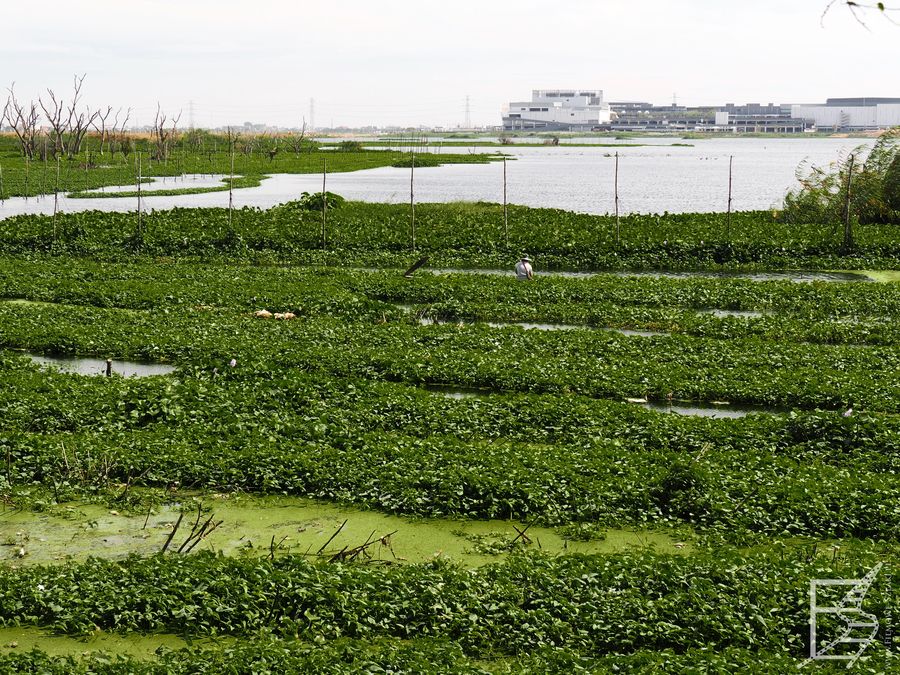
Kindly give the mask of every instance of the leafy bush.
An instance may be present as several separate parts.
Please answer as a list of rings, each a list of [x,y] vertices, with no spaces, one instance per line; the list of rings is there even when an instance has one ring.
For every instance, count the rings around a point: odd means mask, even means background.
[[[896,212],[900,212],[900,153],[897,153],[886,171],[883,186],[883,190],[885,201],[888,207]]]
[[[298,203],[301,209],[312,211],[322,211],[325,206],[330,210],[340,208],[345,204],[346,200],[340,195],[330,192],[325,192],[324,197],[322,192],[313,193],[303,192]]]
[[[788,192],[784,201],[784,217],[787,222],[804,223],[837,224],[844,219],[848,179],[850,183],[850,215],[863,224],[881,224],[900,223],[900,214],[895,206],[898,187],[900,167],[894,168],[900,158],[900,126],[881,135],[871,150],[866,146],[859,146],[849,154],[840,158],[827,167],[810,166],[805,162],[798,167],[797,176],[802,188]]]

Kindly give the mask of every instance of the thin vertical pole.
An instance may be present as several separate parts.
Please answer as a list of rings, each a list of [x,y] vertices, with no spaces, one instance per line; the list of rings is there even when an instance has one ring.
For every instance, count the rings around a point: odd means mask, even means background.
[[[505,245],[507,249],[509,248],[508,225],[508,215],[507,192],[507,160],[505,156],[503,159],[503,205],[504,227],[504,233]]]
[[[4,195],[3,184],[3,180],[2,165],[0,165],[0,202],[1,204],[4,200],[5,201]]]
[[[730,243],[731,231],[731,222],[732,200],[732,175],[733,155],[731,155],[729,159],[728,197],[727,210],[726,237]]]
[[[56,185],[55,183],[54,199],[53,222],[53,238],[55,242],[57,238],[57,222],[58,202],[60,175],[60,159],[57,155]]]
[[[851,184],[852,174],[855,157],[851,154],[849,158],[847,177],[844,211],[844,235],[843,246],[844,252],[849,252],[853,247],[853,239],[851,225],[851,211],[850,207],[851,197]]]
[[[414,179],[415,157],[414,151],[411,155],[410,191],[411,224],[412,249],[414,253],[416,249],[415,209],[414,196]]]
[[[28,188],[29,166],[29,160],[26,156],[25,163],[25,172],[24,183],[25,201],[27,204],[28,198]]]
[[[322,189],[322,231],[321,235],[322,241],[322,248],[325,249],[327,244],[326,232],[327,222],[327,195],[326,188],[327,166],[327,158],[323,158]]]
[[[615,157],[614,186],[615,219],[616,233],[616,244],[618,247],[620,240],[620,228],[619,207],[618,184],[618,176],[619,156],[617,151]]]
[[[138,209],[137,208],[138,223],[138,231],[139,237],[142,233],[142,209],[141,200],[142,178],[142,156],[140,150],[137,154],[138,163],[137,180],[137,203]]]
[[[232,143],[231,153],[230,168],[229,195],[229,203],[228,220],[229,230],[232,226],[233,194],[234,165],[234,144]]]

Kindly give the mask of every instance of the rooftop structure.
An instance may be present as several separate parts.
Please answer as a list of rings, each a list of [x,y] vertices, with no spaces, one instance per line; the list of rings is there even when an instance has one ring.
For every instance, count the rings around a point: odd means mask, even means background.
[[[825,104],[801,105],[791,105],[791,117],[806,119],[820,130],[849,131],[880,129],[900,125],[900,98],[868,97],[859,98],[828,98]]]
[[[609,124],[613,116],[608,104],[604,103],[602,90],[573,89],[543,89],[533,90],[531,101],[509,103],[509,110],[503,117],[504,130],[512,131],[525,130],[548,131],[590,131]]]

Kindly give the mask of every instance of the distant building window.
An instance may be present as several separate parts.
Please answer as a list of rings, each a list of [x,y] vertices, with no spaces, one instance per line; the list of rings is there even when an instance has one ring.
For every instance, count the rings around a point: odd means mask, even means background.
[[[570,98],[575,96],[575,92],[564,92],[559,94],[560,97],[565,98]]]
[[[510,113],[508,116],[508,117],[513,118],[521,118],[521,115],[518,113]]]

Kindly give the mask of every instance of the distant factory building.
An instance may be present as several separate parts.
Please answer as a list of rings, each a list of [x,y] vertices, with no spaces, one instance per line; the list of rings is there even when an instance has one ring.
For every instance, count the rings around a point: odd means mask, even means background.
[[[531,101],[509,103],[508,110],[503,116],[503,126],[505,131],[588,131],[608,126],[614,115],[608,104],[604,103],[602,90],[567,89],[533,90]]]
[[[723,130],[739,133],[799,133],[808,129],[812,126],[810,122],[791,114],[791,105],[782,105],[750,103],[739,105],[728,103],[724,106],[716,109],[715,118],[715,125],[718,130]]]
[[[851,131],[881,129],[900,125],[900,98],[829,98],[824,105],[820,104],[809,105],[801,104],[791,106],[791,117],[806,119],[820,131],[828,130],[839,131]]]

